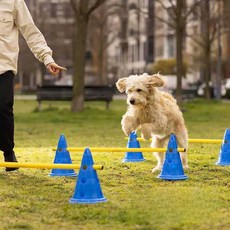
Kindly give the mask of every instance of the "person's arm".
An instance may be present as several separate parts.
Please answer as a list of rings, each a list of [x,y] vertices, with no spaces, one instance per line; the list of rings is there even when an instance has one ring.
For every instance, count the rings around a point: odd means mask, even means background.
[[[66,69],[56,64],[52,57],[52,51],[47,45],[45,38],[36,26],[26,5],[24,1],[25,0],[18,0],[16,1],[15,12],[15,23],[25,39],[30,49],[38,60],[44,63],[47,68],[49,72],[55,75],[59,73],[59,71],[64,69]]]

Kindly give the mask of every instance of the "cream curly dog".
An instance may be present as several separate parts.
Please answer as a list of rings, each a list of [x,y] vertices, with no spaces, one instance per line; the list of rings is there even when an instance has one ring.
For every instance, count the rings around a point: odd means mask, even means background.
[[[158,87],[162,87],[165,83],[164,78],[160,74],[150,75],[145,73],[141,75],[131,75],[131,76],[119,79],[116,84],[117,88],[121,93],[126,91],[127,97],[127,101],[128,107],[127,112],[123,115],[121,123],[124,133],[128,136],[134,131],[141,128],[142,137],[145,139],[152,137],[152,142],[151,147],[161,148],[167,146],[170,134],[175,134],[178,142],[178,147],[187,148],[188,140],[188,135],[182,113],[179,108],[175,99],[169,94],[158,89]],[[157,166],[151,171],[161,170],[163,163],[165,154],[156,152],[154,154],[158,161]],[[180,153],[182,163],[184,168],[188,168],[188,164],[187,153]]]

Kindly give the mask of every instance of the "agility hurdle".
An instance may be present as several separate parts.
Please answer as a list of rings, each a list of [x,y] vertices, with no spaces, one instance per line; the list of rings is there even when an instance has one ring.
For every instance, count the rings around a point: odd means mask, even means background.
[[[136,152],[165,152],[169,149],[165,148],[101,148],[91,147],[93,148],[87,147],[89,148],[91,152],[125,152],[129,151]],[[72,152],[83,152],[85,149],[85,147],[69,147],[65,150]],[[180,152],[186,152],[186,149],[184,148],[178,148],[177,151]],[[55,151],[58,149],[56,148],[52,148],[53,151]]]
[[[220,144],[224,141],[220,139],[188,139],[188,142],[191,143],[205,143],[216,144]],[[147,140],[144,139],[140,137],[137,137],[136,140],[139,141],[147,142],[152,141],[152,138],[151,138]],[[124,139],[128,140],[129,138],[127,137]]]
[[[43,164],[33,163],[35,164],[29,163],[25,163],[7,162],[0,162],[0,167],[17,168],[28,168],[45,169],[80,169],[81,167],[81,165],[75,164]],[[103,168],[103,166],[101,165],[93,165],[93,169],[96,170],[102,170]],[[84,168],[88,166],[82,165],[83,169]]]

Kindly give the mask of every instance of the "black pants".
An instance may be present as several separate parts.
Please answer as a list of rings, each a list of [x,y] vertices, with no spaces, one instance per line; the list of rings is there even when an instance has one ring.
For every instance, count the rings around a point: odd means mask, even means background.
[[[0,150],[4,152],[5,161],[14,161],[14,154],[13,150],[14,146],[14,116],[13,112],[14,94],[14,89],[13,85],[14,79],[14,75],[12,71],[8,71],[0,75]]]

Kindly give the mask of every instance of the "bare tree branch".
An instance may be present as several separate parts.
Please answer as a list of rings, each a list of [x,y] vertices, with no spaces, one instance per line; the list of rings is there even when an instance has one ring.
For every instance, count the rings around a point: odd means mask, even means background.
[[[169,0],[169,1],[171,5],[170,6],[172,7],[167,7],[163,2],[162,0],[156,0],[157,4],[158,2],[162,8],[167,12],[169,12],[169,8],[172,8],[174,13],[173,15],[169,15],[173,18],[174,22],[176,20],[175,15],[176,17],[176,6],[174,5],[172,0]]]
[[[70,0],[70,2],[72,6],[73,10],[76,16],[79,12],[78,11],[77,5],[76,7],[76,2],[74,0]]]
[[[167,10],[168,9],[164,3],[162,2],[164,1],[159,0],[155,0],[155,2],[160,4],[163,9]]]
[[[217,28],[216,23],[214,26],[213,24],[212,31],[210,34],[210,44],[212,44],[215,39],[215,38],[217,35]]]
[[[108,0],[97,0],[89,9],[87,13],[88,16],[96,9],[106,1]]]
[[[189,16],[192,14],[190,13],[193,13],[196,9],[199,5],[200,5],[202,1],[205,1],[203,0],[196,0],[190,7],[189,11],[185,14],[185,21],[186,19],[188,23]]]
[[[162,18],[155,15],[154,16],[155,18],[160,21],[166,24],[171,27],[171,28],[176,29],[176,25],[172,23],[171,23],[168,21]]]
[[[186,36],[192,40],[197,44],[202,47],[203,45],[204,47],[204,42],[201,41],[204,39],[198,39],[198,36],[193,36],[195,35],[191,34],[186,33]]]
[[[174,14],[176,14],[176,6],[173,2],[173,0],[169,0],[170,3],[173,10],[174,10]]]

